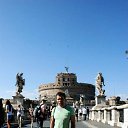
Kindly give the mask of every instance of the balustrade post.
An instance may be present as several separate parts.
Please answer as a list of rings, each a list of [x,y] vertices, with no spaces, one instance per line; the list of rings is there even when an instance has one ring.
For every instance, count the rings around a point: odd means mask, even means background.
[[[91,120],[95,120],[95,111],[93,109],[91,113],[92,117],[91,115]]]
[[[97,112],[98,116],[97,121],[100,122],[101,120],[101,110],[98,110],[98,114]]]
[[[119,120],[119,115],[116,108],[113,108],[112,111],[112,126],[117,126],[118,118]]]
[[[104,111],[104,116],[103,123],[107,123],[108,121],[108,113],[106,109]]]
[[[122,128],[128,128],[128,108],[125,108],[124,111],[124,127]]]

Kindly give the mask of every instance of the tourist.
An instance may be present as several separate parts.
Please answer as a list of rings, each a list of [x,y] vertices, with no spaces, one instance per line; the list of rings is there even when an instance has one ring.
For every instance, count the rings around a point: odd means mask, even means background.
[[[47,118],[50,118],[51,113],[50,110],[50,106],[47,106],[47,110],[46,108],[47,112]]]
[[[84,107],[83,106],[82,111],[83,120],[86,120],[87,112],[86,108]]]
[[[89,119],[89,108],[87,106],[86,110],[87,108],[87,119]]]
[[[21,121],[23,121],[24,111],[23,107],[20,106],[22,105],[18,105],[17,110],[17,119],[19,127],[21,128],[23,122]]]
[[[31,121],[31,128],[33,128],[33,123],[34,119],[33,110],[34,112],[32,105],[33,104],[30,104],[29,113]]]
[[[74,109],[68,105],[66,105],[66,97],[65,93],[61,92],[58,92],[56,95],[57,103],[57,107],[53,107],[55,108],[52,110],[50,121],[50,128],[61,128],[59,127],[64,128],[69,128],[70,120],[71,122],[71,128],[75,128],[75,116]]]
[[[82,108],[80,107],[78,111],[79,118],[81,121],[82,117]]]
[[[47,109],[46,101],[47,101],[46,97],[43,97],[42,101],[39,108],[40,109],[39,120],[39,124],[40,128],[43,128],[43,123],[45,119],[46,121],[47,115],[46,107]]]
[[[34,109],[33,116],[34,114],[34,118],[37,124],[37,128],[39,127],[39,122],[40,110],[40,106],[38,104]]]
[[[11,123],[13,116],[13,108],[9,100],[7,100],[5,106],[6,104],[5,108],[7,117],[7,128],[11,128]]]
[[[75,116],[77,123],[78,121],[78,107],[75,107]]]
[[[56,108],[56,102],[54,101],[52,101],[52,105],[50,107],[50,117],[51,115],[52,111],[55,106]]]

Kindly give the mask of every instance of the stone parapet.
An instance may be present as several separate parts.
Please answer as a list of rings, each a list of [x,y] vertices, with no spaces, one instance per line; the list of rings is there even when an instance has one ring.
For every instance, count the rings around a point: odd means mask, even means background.
[[[97,122],[101,121],[101,122],[110,124],[111,126],[115,126],[115,127],[117,126],[123,128],[128,128],[128,104],[123,104],[125,105],[115,106],[96,106],[91,109],[90,114],[90,119],[93,120],[97,121]]]

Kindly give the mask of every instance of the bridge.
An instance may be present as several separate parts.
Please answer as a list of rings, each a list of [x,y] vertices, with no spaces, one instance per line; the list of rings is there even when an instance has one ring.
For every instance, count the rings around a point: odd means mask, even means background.
[[[121,105],[106,105],[102,103],[102,105],[100,104],[98,104],[90,109],[89,116],[89,120],[85,120],[85,121],[79,119],[78,123],[77,121],[76,124],[76,128],[128,128],[128,103]],[[49,128],[49,120],[46,120],[44,124],[45,128]],[[24,126],[29,128],[30,126],[30,119],[29,122],[24,124]],[[12,123],[12,126],[16,126],[16,127],[17,128],[17,125],[15,122],[13,125]],[[36,123],[34,121],[34,127],[36,127]],[[5,122],[5,127],[3,128],[6,128],[6,124]],[[14,127],[12,127],[12,128],[16,128]]]
[[[110,106],[99,107],[99,106],[97,107],[99,108],[95,107],[91,109],[90,110],[89,119],[82,121],[84,120],[79,119],[77,123],[76,121],[76,128],[128,128],[128,104],[123,104],[125,105],[113,106],[108,107]],[[45,122],[44,120],[44,128],[49,128],[50,124],[50,123],[48,118]],[[26,122],[23,128],[29,128],[31,127],[30,120],[27,124]],[[17,128],[17,124],[15,122],[13,125],[12,123],[12,128]],[[36,128],[37,126],[36,122],[33,123],[33,128]],[[4,127],[5,128],[7,128],[6,123]]]
[[[88,120],[84,121],[78,120],[80,121],[76,122],[76,128],[120,128],[118,127],[110,126],[110,125],[102,123],[103,122],[99,122]],[[44,128],[50,128],[49,125],[50,121],[49,123],[49,120],[45,121],[44,122]],[[28,124],[24,127],[22,128],[31,128],[31,126],[32,125]],[[35,122],[33,125],[33,128],[37,128],[37,124]]]

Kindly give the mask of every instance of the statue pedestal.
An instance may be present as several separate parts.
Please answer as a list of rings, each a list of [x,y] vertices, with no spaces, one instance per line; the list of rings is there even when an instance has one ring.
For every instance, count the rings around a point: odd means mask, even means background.
[[[16,96],[12,96],[13,98],[14,103],[18,105],[20,104],[23,105],[23,101],[25,97],[24,96],[20,94],[16,94]]]
[[[91,111],[92,109],[92,120],[97,120],[98,122],[101,121],[101,117],[103,113],[101,113],[102,108],[107,107],[106,102],[106,96],[104,95],[98,95],[98,97],[97,95],[95,99],[96,105],[93,107],[92,107]],[[96,113],[98,115],[96,118]]]
[[[96,102],[96,106],[100,105],[101,106],[107,105],[106,104],[106,96],[104,95],[100,96],[102,95],[98,95],[98,97],[97,95],[95,100]]]

